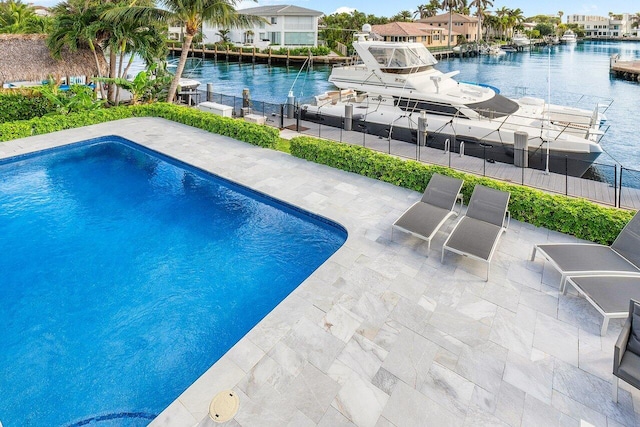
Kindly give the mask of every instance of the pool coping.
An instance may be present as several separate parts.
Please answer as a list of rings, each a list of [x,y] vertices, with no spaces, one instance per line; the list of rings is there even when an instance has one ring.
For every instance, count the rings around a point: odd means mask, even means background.
[[[240,396],[240,411],[227,425],[356,425],[360,426],[425,425],[461,425],[477,420],[509,425],[546,420],[586,421],[599,426],[608,422],[632,425],[639,422],[640,395],[623,385],[619,405],[610,406],[610,369],[599,360],[610,360],[621,322],[611,322],[607,336],[599,337],[600,318],[576,297],[561,296],[556,286],[560,276],[540,261],[527,261],[533,244],[576,240],[571,237],[514,221],[502,240],[492,266],[490,282],[484,282],[485,265],[450,254],[441,265],[439,250],[453,221],[437,236],[430,252],[420,240],[391,231],[392,222],[421,195],[415,192],[162,119],[138,117],[0,143],[0,158],[31,152],[106,135],[116,135],[339,223],[349,232],[346,243],[173,402],[150,425],[157,426],[215,425],[207,415],[210,401],[221,390],[232,389]],[[580,393],[583,388],[600,399],[593,403]],[[483,366],[473,365],[472,357],[482,358]]]

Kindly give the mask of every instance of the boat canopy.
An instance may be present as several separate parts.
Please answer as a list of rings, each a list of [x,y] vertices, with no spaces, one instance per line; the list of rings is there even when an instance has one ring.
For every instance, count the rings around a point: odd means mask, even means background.
[[[416,68],[422,69],[435,65],[437,61],[427,48],[421,45],[415,44],[409,46],[396,45],[394,46],[373,45],[368,48],[369,52],[378,63],[383,70],[387,72],[403,73],[415,72],[417,71]]]

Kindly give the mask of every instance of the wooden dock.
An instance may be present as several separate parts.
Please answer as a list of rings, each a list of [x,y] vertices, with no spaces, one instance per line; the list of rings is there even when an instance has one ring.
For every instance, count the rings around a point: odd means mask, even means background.
[[[212,49],[205,46],[199,47],[192,45],[190,49],[191,56],[196,57],[219,59],[227,61],[240,62],[278,64],[284,64],[288,66],[292,64],[301,64],[309,60],[311,64],[337,64],[347,62],[353,58],[337,55],[316,56],[310,55],[292,55],[288,52],[285,54],[275,54],[271,48],[265,53],[254,47],[232,48],[219,49],[217,45]],[[447,58],[458,54],[451,50],[439,50],[431,53],[438,59]],[[171,45],[168,50],[173,54],[180,55],[182,51],[182,47],[177,45]],[[471,54],[465,52],[466,57]]]
[[[619,54],[615,54],[610,59],[610,73],[615,77],[627,80],[636,81],[640,82],[640,60],[632,61],[619,61]]]

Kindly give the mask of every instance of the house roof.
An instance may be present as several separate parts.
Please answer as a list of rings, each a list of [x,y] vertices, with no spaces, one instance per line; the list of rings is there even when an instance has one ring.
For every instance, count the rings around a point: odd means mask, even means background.
[[[372,32],[373,32],[381,36],[420,36],[430,34],[434,32],[440,32],[445,35],[448,34],[448,28],[437,27],[421,22],[392,22],[387,24],[375,25],[372,26]],[[453,35],[457,33],[452,31]]]
[[[447,11],[446,13],[440,14],[435,16],[417,20],[417,22],[428,23],[449,23],[449,14]],[[478,19],[474,17],[469,16],[454,12],[452,15],[452,21],[457,23],[461,22],[465,23],[469,22],[470,23],[477,23]]]
[[[325,14],[320,11],[305,8],[293,5],[271,5],[269,6],[263,6],[243,9],[239,9],[238,12],[243,14],[263,16],[281,16],[285,15],[296,16],[320,16]]]
[[[68,76],[93,76],[98,74],[95,60],[92,52],[88,49],[82,49],[72,52],[67,49],[63,50],[61,60],[57,60],[52,57],[46,42],[47,35],[37,34],[0,34],[0,78],[0,82],[7,82],[25,80],[43,80],[51,76],[61,77]],[[108,69],[106,61],[101,51],[98,55],[101,70],[103,75],[107,74]]]

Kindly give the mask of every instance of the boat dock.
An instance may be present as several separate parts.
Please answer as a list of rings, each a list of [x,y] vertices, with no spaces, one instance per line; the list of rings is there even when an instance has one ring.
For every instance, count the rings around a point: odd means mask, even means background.
[[[351,57],[336,55],[315,56],[311,55],[292,55],[288,52],[285,54],[275,54],[271,48],[265,53],[254,47],[238,47],[219,49],[217,45],[211,48],[205,46],[199,47],[192,45],[190,49],[191,56],[199,56],[203,58],[222,59],[226,61],[277,64],[285,64],[288,66],[292,64],[302,64],[308,60],[312,63],[321,64],[338,64],[351,60]],[[464,50],[464,52],[455,52],[452,50],[437,50],[431,52],[436,59],[448,58],[454,56],[473,56],[478,52],[470,50]],[[180,55],[182,51],[181,45],[173,45],[169,46],[170,53],[174,55]]]
[[[616,54],[610,58],[610,73],[615,77],[627,80],[636,81],[640,82],[640,60],[632,61],[619,61],[620,55]]]

